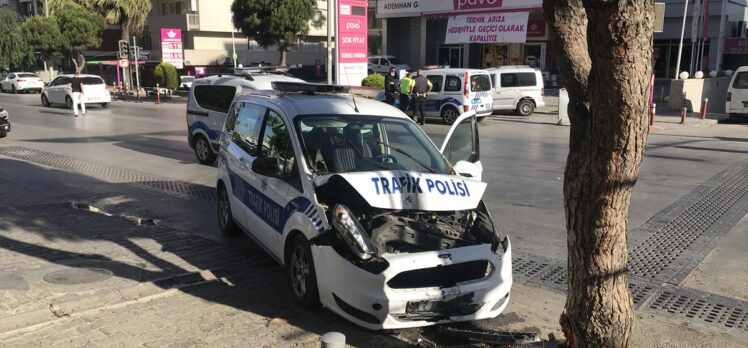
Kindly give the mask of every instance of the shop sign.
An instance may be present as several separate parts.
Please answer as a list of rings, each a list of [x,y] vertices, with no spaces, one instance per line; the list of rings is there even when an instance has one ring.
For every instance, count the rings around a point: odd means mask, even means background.
[[[450,17],[448,23],[445,44],[470,43],[523,43],[526,41],[529,12],[511,12],[505,13],[478,15],[463,15]]]
[[[183,69],[184,65],[183,63],[184,59],[183,50],[181,29],[177,28],[161,28],[161,47],[162,61],[173,65],[178,69]]]
[[[542,5],[542,0],[377,0],[377,17],[388,17],[417,16],[422,14],[437,13],[462,13],[474,11],[480,11],[525,8],[540,8]]]
[[[528,20],[527,29],[527,37],[540,38],[544,38],[546,35],[546,24],[545,19],[539,18],[541,19],[532,19]]]
[[[367,18],[367,0],[338,0],[338,15],[337,22],[338,31],[336,36],[337,40],[337,80],[339,84],[360,86],[367,73],[368,48],[367,41],[368,33]]]
[[[724,54],[748,54],[748,38],[725,38],[725,45]]]

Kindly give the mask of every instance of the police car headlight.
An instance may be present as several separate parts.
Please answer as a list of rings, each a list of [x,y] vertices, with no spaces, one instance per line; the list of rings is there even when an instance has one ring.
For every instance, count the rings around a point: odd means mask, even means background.
[[[364,260],[369,259],[376,254],[375,249],[364,229],[345,205],[337,204],[334,208],[332,216],[332,222],[336,232],[345,242],[354,253],[360,258]]]

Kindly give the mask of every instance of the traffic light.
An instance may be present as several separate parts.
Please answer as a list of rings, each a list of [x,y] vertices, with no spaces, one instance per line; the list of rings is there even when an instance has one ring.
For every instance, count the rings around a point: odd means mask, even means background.
[[[120,40],[118,43],[118,57],[121,58],[128,58],[129,49],[129,45],[126,41]]]

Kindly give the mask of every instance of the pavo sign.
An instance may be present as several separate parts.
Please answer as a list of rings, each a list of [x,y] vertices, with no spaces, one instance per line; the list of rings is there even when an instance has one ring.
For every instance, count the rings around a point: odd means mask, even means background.
[[[183,53],[182,36],[181,29],[175,28],[161,28],[161,47],[162,61],[173,65],[178,69],[183,69],[183,62],[184,58]]]
[[[362,80],[366,77],[367,73],[368,45],[367,4],[367,0],[338,0],[336,47],[337,47],[337,69],[336,80],[339,84],[360,86]]]

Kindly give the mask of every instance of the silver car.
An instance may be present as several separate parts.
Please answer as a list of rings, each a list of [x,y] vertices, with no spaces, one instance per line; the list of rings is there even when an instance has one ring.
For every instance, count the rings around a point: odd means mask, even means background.
[[[41,101],[44,106],[47,107],[53,104],[63,104],[69,109],[73,108],[72,92],[70,85],[74,76],[72,75],[60,75],[48,85],[42,89]],[[89,75],[81,74],[80,78],[84,87],[83,97],[85,105],[94,104],[99,104],[104,108],[108,106],[111,101],[111,96],[104,81],[101,77],[94,75]]]

